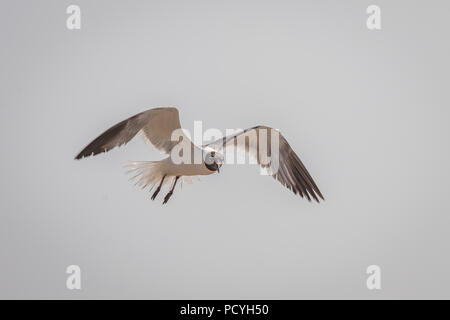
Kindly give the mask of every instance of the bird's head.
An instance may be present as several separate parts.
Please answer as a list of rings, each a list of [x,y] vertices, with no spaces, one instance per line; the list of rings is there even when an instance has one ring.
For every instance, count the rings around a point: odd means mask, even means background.
[[[216,171],[220,174],[220,168],[222,165],[224,160],[223,155],[216,151],[211,150],[208,150],[205,154],[205,166],[211,171]]]

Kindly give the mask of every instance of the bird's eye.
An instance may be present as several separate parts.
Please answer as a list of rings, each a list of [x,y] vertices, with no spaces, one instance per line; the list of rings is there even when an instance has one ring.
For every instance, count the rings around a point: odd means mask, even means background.
[[[215,157],[215,152],[213,151],[210,153],[211,157]]]

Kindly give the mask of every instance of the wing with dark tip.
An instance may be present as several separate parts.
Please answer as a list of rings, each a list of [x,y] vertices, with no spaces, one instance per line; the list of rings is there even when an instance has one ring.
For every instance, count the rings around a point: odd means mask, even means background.
[[[324,199],[322,194],[313,179],[300,159],[290,146],[288,142],[278,130],[265,126],[256,126],[217,140],[205,146],[223,152],[229,152],[230,147],[234,147],[235,152],[239,149],[243,150],[251,156],[256,158],[258,164],[268,172],[271,176],[293,192],[311,201],[311,198],[320,203],[319,198]],[[276,149],[272,150],[272,140],[277,136],[278,136],[278,143],[273,144]],[[276,158],[278,165],[273,165]],[[264,160],[263,154],[269,156]]]
[[[148,142],[158,150],[168,154],[170,151],[179,141],[172,141],[171,137],[174,130],[181,129],[178,110],[173,107],[161,107],[151,109],[133,116],[115,125],[103,133],[83,149],[74,159],[79,159],[111,150],[116,147],[119,147],[127,143],[132,139],[140,132],[141,132]],[[183,135],[183,139],[187,138]]]

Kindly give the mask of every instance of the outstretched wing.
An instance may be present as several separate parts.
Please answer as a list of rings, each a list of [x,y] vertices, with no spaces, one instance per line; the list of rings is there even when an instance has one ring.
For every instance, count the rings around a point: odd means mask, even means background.
[[[151,109],[133,116],[115,125],[106,131],[94,140],[79,153],[75,159],[79,159],[111,150],[112,149],[126,144],[140,132],[141,132],[148,141],[158,150],[168,154],[170,151],[179,141],[171,141],[173,131],[181,128],[178,110],[173,107],[160,107]],[[187,138],[183,135],[183,139]]]
[[[319,202],[319,197],[324,200],[324,198],[316,184],[302,162],[297,155],[292,149],[287,141],[279,131],[266,126],[258,126],[246,129],[241,132],[219,139],[205,146],[225,153],[231,147],[243,150],[256,159],[258,164],[283,185],[295,193],[310,200],[312,198]],[[275,133],[278,137],[278,144],[274,143],[272,147],[272,141]],[[278,166],[273,165],[274,158],[278,160]],[[267,154],[269,161],[265,161],[263,154]],[[272,150],[276,145],[278,150]]]

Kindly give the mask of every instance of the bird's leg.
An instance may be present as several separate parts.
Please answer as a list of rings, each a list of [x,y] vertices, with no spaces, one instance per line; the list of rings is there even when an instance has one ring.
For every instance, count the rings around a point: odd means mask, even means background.
[[[180,177],[181,176],[176,176],[174,183],[171,189],[167,195],[166,195],[164,199],[163,204],[166,204],[172,195],[175,188],[177,182]]]
[[[161,187],[163,183],[166,176],[165,174],[162,178],[162,179],[159,185],[153,194],[151,198],[153,200],[154,200],[160,191],[161,189]]]

